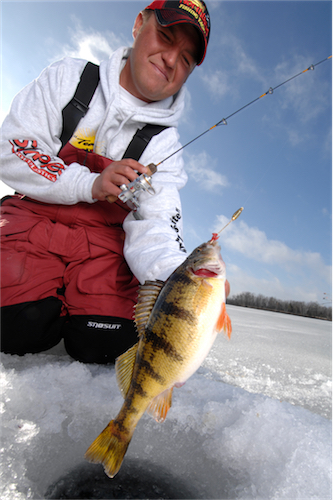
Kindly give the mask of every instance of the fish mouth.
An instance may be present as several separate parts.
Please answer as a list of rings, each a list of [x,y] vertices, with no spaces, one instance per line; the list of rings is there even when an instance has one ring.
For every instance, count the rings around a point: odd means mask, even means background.
[[[218,277],[222,274],[224,269],[220,266],[208,266],[206,267],[200,267],[196,269],[192,267],[190,270],[195,276],[202,277]]]
[[[201,277],[217,277],[218,275],[218,273],[206,268],[202,268],[195,270],[192,267],[191,272],[195,275]]]
[[[188,258],[188,270],[195,276],[205,278],[225,278],[225,264],[220,253],[220,247],[215,240],[212,244],[206,243],[196,248]]]

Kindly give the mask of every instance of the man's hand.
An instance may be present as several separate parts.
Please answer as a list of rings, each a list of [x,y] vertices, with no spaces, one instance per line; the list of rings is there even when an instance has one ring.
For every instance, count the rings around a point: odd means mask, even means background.
[[[124,160],[111,162],[94,181],[92,189],[92,197],[97,200],[104,201],[110,196],[109,200],[110,202],[113,196],[115,200],[121,192],[120,185],[124,184],[128,184],[133,181],[142,173],[148,173],[147,167],[132,159],[122,159]]]

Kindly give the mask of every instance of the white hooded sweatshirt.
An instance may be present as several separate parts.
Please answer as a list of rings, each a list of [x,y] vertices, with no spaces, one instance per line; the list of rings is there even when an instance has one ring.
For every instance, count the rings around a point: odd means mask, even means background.
[[[62,110],[73,97],[81,75],[87,61],[79,59],[66,58],[47,67],[38,78],[26,87],[15,97],[9,114],[4,121],[1,132],[1,180],[21,194],[45,203],[71,205],[81,202],[93,204],[92,186],[97,174],[77,162],[66,166],[57,155],[61,147],[60,137],[62,129]],[[184,104],[184,88],[174,96],[159,102],[145,103],[128,94],[119,84],[119,75],[131,49],[122,48],[114,52],[109,59],[100,65],[100,82],[95,92],[87,113],[79,123],[72,144],[79,147],[75,142],[75,137],[84,135],[93,147],[93,151],[113,160],[120,160],[137,129],[147,124],[165,125],[170,127],[151,139],[139,162],[145,165],[159,162],[181,147],[176,129]],[[181,203],[178,191],[185,185],[187,179],[181,154],[177,153],[159,167],[153,178],[154,195],[144,192],[139,195],[141,220],[136,220],[132,213],[127,216],[123,225],[126,234],[124,250],[124,255],[131,270],[141,283],[148,279],[165,279],[187,258],[182,237]]]

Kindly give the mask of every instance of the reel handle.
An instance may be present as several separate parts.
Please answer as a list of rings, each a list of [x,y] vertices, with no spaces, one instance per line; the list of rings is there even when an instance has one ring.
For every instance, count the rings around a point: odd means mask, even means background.
[[[147,174],[140,174],[150,176],[154,174],[157,170],[157,168],[155,164],[152,163],[147,166],[148,171]],[[113,195],[108,195],[106,198],[106,200],[110,203],[114,203],[118,198],[117,196]],[[134,180],[133,182],[135,182]]]

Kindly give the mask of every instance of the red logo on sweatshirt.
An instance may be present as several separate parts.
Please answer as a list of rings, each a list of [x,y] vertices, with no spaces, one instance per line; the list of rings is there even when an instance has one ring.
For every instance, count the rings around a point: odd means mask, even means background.
[[[18,156],[22,160],[26,162],[33,171],[53,182],[57,181],[57,176],[59,176],[65,168],[64,164],[52,161],[52,157],[42,152],[38,147],[36,140],[20,140],[16,139],[10,142],[12,145],[12,152]]]

